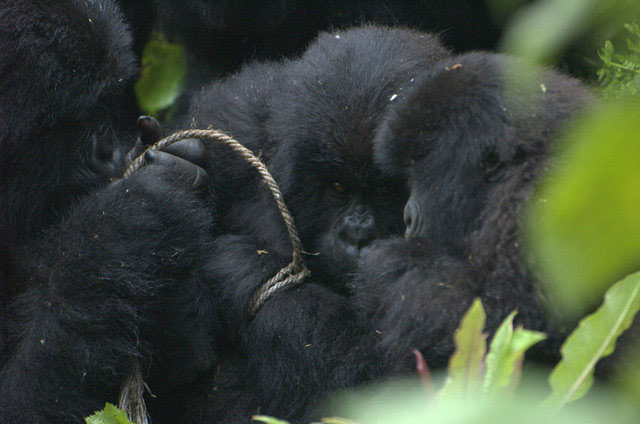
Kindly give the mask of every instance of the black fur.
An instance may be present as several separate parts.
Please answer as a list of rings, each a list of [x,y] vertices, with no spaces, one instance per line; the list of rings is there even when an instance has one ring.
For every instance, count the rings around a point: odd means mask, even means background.
[[[549,72],[543,103],[501,98],[502,67],[510,68],[510,60],[477,54],[452,59],[433,36],[415,31],[371,27],[323,34],[299,59],[252,65],[203,91],[179,126],[216,127],[228,132],[262,156],[281,185],[303,239],[313,277],[299,287],[276,294],[251,318],[247,304],[259,286],[290,260],[288,240],[270,195],[251,169],[222,146],[211,146],[204,164],[213,190],[202,194],[182,176],[160,166],[149,166],[125,181],[111,181],[121,173],[134,129],[121,122],[133,122],[130,82],[136,67],[129,34],[113,1],[26,1],[0,5],[0,115],[9,119],[0,121],[0,303],[0,422],[76,422],[115,398],[134,358],[139,361],[156,396],[150,409],[155,422],[174,422],[186,412],[186,422],[240,422],[259,412],[299,421],[310,416],[318,399],[331,389],[344,388],[407,368],[410,347],[421,347],[431,366],[440,366],[450,352],[450,333],[473,296],[483,297],[493,323],[517,305],[527,327],[545,328],[528,270],[514,247],[519,212],[544,161],[549,131],[573,111],[586,95],[578,85]],[[402,208],[408,198],[403,184],[408,173],[412,176],[411,195],[428,224],[408,242],[396,238],[402,231]],[[124,2],[138,33],[148,32],[146,9]],[[262,38],[254,36],[240,52],[244,59]],[[407,143],[401,154],[394,153],[398,133]],[[467,143],[475,133],[485,136],[480,147]],[[455,143],[440,145],[443,134],[456,134]],[[437,154],[430,157],[423,144],[435,143]],[[381,5],[361,9],[376,16]],[[404,167],[407,151],[416,164]],[[376,133],[378,164],[373,160]],[[470,84],[479,84],[480,90],[467,91]]]
[[[213,351],[194,345],[206,339],[197,337],[201,298],[208,292],[191,270],[206,256],[212,211],[183,177],[162,166],[149,166],[127,180],[112,180],[122,174],[126,150],[135,137],[135,114],[128,116],[126,101],[135,69],[130,37],[116,6],[112,1],[4,1],[0,10],[0,240],[0,423],[44,422],[78,422],[108,401],[116,403],[119,389],[134,359],[141,362],[146,379],[171,386],[178,385],[211,366]],[[206,326],[215,321],[205,318]]]
[[[484,53],[470,53],[442,61],[415,81],[414,88],[404,93],[385,118],[376,136],[376,160],[389,172],[406,175],[410,182],[411,195],[405,211],[407,226],[405,238],[378,242],[365,251],[361,258],[355,298],[371,324],[381,331],[378,347],[398,369],[410,369],[413,359],[410,350],[419,348],[430,366],[435,368],[444,366],[453,349],[452,334],[474,297],[480,297],[488,314],[487,330],[491,331],[514,309],[518,310],[517,320],[527,328],[555,333],[552,323],[548,322],[534,276],[520,247],[519,228],[524,208],[547,162],[553,137],[591,97],[578,81],[549,70],[528,68],[509,57]],[[549,356],[555,355],[554,347],[547,345],[537,353]]]
[[[253,319],[247,314],[249,301],[259,286],[290,261],[290,249],[272,198],[244,163],[229,159],[230,152],[218,148],[212,149],[208,171],[215,183],[228,189],[220,191],[221,227],[226,233],[217,238],[207,268],[224,327],[216,341],[221,362],[214,380],[205,383],[202,398],[197,398],[186,422],[241,422],[258,412],[300,421],[327,390],[351,386],[378,376],[381,364],[368,346],[369,325],[360,322],[348,290],[359,252],[373,240],[402,232],[401,210],[406,200],[403,179],[386,177],[373,163],[373,137],[378,123],[399,92],[409,87],[413,78],[449,54],[432,35],[408,30],[366,27],[355,30],[322,34],[299,59],[279,64],[255,64],[204,91],[188,114],[194,127],[212,126],[228,132],[261,155],[280,184],[297,224],[313,275],[301,286],[270,297]]]

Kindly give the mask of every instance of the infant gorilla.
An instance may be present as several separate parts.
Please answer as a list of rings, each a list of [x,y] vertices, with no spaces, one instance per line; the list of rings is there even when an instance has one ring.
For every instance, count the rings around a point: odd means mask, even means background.
[[[543,302],[526,259],[519,248],[519,226],[524,209],[547,162],[552,138],[591,97],[581,82],[546,69],[531,69],[509,57],[485,53],[469,53],[442,61],[416,79],[413,89],[401,97],[382,122],[375,140],[375,155],[379,164],[392,174],[407,176],[411,194],[404,211],[406,227],[405,238],[377,242],[362,255],[355,299],[372,326],[381,331],[377,346],[398,371],[411,365],[409,351],[418,347],[431,367],[443,367],[453,349],[452,333],[474,298],[480,297],[487,313],[487,330],[492,332],[512,310],[518,309],[517,320],[527,328],[549,332],[554,343],[560,338],[545,314]],[[551,359],[557,352],[552,342],[538,348],[536,353],[541,360]]]

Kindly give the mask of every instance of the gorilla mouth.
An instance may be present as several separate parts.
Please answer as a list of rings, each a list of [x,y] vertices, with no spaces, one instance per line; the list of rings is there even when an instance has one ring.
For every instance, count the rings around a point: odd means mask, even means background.
[[[355,270],[362,251],[361,247],[351,244],[344,243],[332,234],[331,231],[322,238],[318,251],[321,253],[318,257],[322,267],[330,273],[338,275],[339,274],[349,273]]]

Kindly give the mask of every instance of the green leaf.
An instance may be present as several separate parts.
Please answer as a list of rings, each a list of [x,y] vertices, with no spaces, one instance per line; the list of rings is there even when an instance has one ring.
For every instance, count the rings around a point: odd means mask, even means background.
[[[115,406],[109,403],[107,403],[104,409],[95,413],[89,417],[85,418],[85,422],[88,424],[133,424],[128,418],[125,412],[119,409]]]
[[[601,393],[595,393],[588,403],[581,404],[579,408],[566,408],[561,411],[540,405],[541,393],[531,380],[524,379],[517,393],[506,396],[498,396],[489,400],[481,396],[432,402],[426,399],[423,388],[414,381],[411,386],[407,381],[404,388],[394,381],[394,387],[382,386],[368,387],[342,393],[339,398],[330,403],[331,412],[363,424],[539,424],[633,424],[640,422],[638,418],[637,397],[634,403],[630,405],[610,396],[605,396]],[[527,374],[528,378],[535,376]]]
[[[640,106],[638,101],[631,101],[613,102],[592,109],[570,132],[564,141],[566,146],[558,161],[559,165],[550,172],[531,203],[533,207],[528,217],[525,235],[538,264],[538,271],[552,302],[556,302],[559,310],[577,317],[601,301],[602,295],[611,284],[640,268],[640,182]]]
[[[486,336],[483,332],[486,316],[480,299],[476,299],[463,317],[459,326],[454,335],[454,340],[456,349],[449,361],[447,381],[440,394],[440,399],[449,398],[459,398],[468,396],[478,389],[482,370],[482,363],[486,350]]]
[[[606,294],[603,305],[594,313],[583,319],[578,326],[567,339],[561,349],[562,359],[550,375],[549,382],[552,388],[552,393],[544,402],[559,407],[583,397],[593,384],[593,371],[598,360],[614,352],[616,340],[631,324],[640,307],[640,273],[636,273],[613,285]]]
[[[160,35],[156,34],[147,44],[144,49],[142,59],[142,69],[141,76],[135,86],[135,92],[141,109],[149,114],[155,114],[159,111],[167,108],[172,105],[182,90],[187,70],[186,56],[182,46],[168,42]]]
[[[484,380],[484,393],[492,396],[497,394],[509,387],[514,388],[520,375],[520,368],[524,354],[530,347],[546,338],[544,333],[517,328],[514,332],[513,325],[513,320],[517,312],[515,310],[505,319],[496,332],[492,340],[486,362],[486,372]]]
[[[357,423],[351,420],[345,418],[339,417],[326,417],[321,419],[321,423],[324,424],[357,424]]]
[[[614,47],[610,40],[606,40],[604,46],[602,53],[602,59],[605,60],[610,60],[612,56],[614,53]]]
[[[256,421],[261,422],[268,424],[290,424],[286,421],[275,418],[267,416],[257,415],[252,416],[252,421]]]

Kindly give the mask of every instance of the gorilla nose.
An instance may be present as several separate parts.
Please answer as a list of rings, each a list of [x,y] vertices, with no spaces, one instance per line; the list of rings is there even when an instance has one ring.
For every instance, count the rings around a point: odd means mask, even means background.
[[[405,231],[405,238],[410,239],[419,236],[422,224],[420,216],[419,209],[416,203],[410,198],[406,204],[404,210],[404,220],[406,228]]]
[[[375,223],[373,217],[369,214],[355,214],[345,218],[342,229],[339,233],[340,240],[350,247],[359,249],[365,246],[371,242],[375,236]]]

